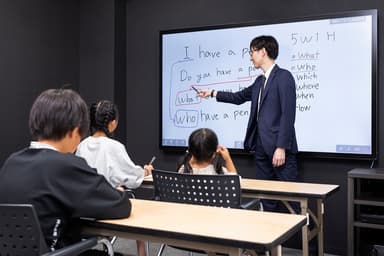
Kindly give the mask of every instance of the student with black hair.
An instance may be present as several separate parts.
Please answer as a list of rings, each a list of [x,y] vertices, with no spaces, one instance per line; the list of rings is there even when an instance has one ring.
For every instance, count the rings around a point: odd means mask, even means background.
[[[189,137],[188,144],[188,150],[186,155],[178,165],[177,170],[181,173],[206,174],[237,174],[237,171],[228,150],[224,147],[218,145],[218,138],[213,130],[206,128],[194,130]]]
[[[84,158],[91,167],[96,168],[98,173],[103,175],[112,186],[117,187],[125,187],[131,189],[136,188],[140,186],[145,176],[150,175],[154,167],[150,164],[144,166],[144,168],[134,163],[129,156],[123,144],[112,138],[114,132],[118,125],[118,119],[119,115],[117,106],[112,102],[107,100],[103,100],[96,103],[92,104],[90,108],[90,131],[91,135],[82,141],[79,145],[76,152],[77,155]],[[143,241],[137,241],[137,250],[139,256],[146,256],[145,244]]]
[[[130,216],[131,204],[127,194],[114,188],[100,175],[82,159],[73,154],[82,137],[86,134],[89,125],[88,110],[84,101],[77,93],[69,89],[50,89],[41,93],[34,102],[30,111],[29,124],[32,140],[30,146],[11,155],[5,162],[0,172],[0,203],[32,204],[36,210],[46,242],[51,251],[73,242],[73,237],[80,238],[80,233],[74,229],[70,229],[70,223],[82,217],[101,219],[121,218]]]
[[[90,108],[90,131],[91,135],[82,141],[79,145],[76,152],[77,155],[84,158],[90,166],[97,169],[98,173],[104,175],[108,181],[113,186],[124,186],[131,189],[136,188],[140,186],[145,176],[150,175],[153,169],[153,165],[144,165],[144,168],[134,163],[129,156],[124,145],[113,138],[113,133],[118,125],[118,119],[119,115],[117,106],[109,100],[103,100],[96,103],[92,104]]]

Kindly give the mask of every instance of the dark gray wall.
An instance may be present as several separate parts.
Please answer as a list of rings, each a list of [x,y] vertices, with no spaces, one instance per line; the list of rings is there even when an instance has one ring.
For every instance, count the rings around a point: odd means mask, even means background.
[[[88,104],[104,99],[114,101],[117,105],[120,111],[119,128],[116,133],[116,137],[123,142],[125,141],[126,113],[126,40],[125,0],[116,0],[112,1],[98,0],[82,0],[79,7],[80,11],[79,24],[79,91]]]
[[[95,102],[101,99],[113,100],[114,86],[114,52],[115,16],[114,1],[92,0],[82,0],[78,2],[80,6],[79,29],[79,75],[80,93],[86,100],[89,103]]]
[[[30,138],[28,126],[29,109],[33,101],[41,91],[50,88],[59,88],[66,85],[80,92],[84,99],[89,103],[102,99],[114,100],[118,105],[121,113],[120,127],[117,133],[118,138],[125,138],[126,112],[126,71],[125,67],[126,55],[125,51],[126,41],[125,0],[106,1],[100,0],[70,0],[66,1],[56,0],[5,0],[0,2],[0,84],[2,91],[0,95],[0,121],[2,125],[0,136],[1,145],[0,156],[0,164],[4,161],[9,154],[28,145]]]
[[[293,1],[279,0],[262,1],[248,0],[197,0],[191,1],[169,0],[148,0],[144,1],[136,0],[127,0],[127,7],[127,143],[128,152],[137,163],[143,164],[154,155],[158,156],[154,167],[174,170],[176,161],[180,154],[161,151],[158,146],[159,136],[159,85],[159,30],[189,27],[196,27],[232,23],[240,23],[260,20],[264,21],[345,11],[364,9],[379,9],[379,42],[382,42],[384,1],[363,0],[355,0],[346,1],[342,0],[297,0]],[[369,167],[371,163],[366,161],[323,159],[299,158],[300,180],[307,182],[327,183],[340,185],[340,190],[327,201],[325,207],[325,251],[334,254],[346,255],[347,240],[347,172],[351,169],[357,167]],[[254,164],[251,158],[234,156],[234,161],[240,171],[241,175],[245,177],[254,177]],[[384,99],[379,91],[378,121],[379,131],[378,145],[383,145],[383,120],[381,111]],[[375,166],[384,166],[383,155],[380,154]],[[379,43],[379,63],[383,56],[383,47]],[[351,67],[352,75],[359,67]],[[379,81],[383,81],[379,67]],[[381,88],[382,82],[377,86]]]
[[[1,90],[0,97],[0,116],[1,130],[0,137],[1,145],[0,156],[1,164],[10,153],[27,146],[30,139],[28,127],[28,118],[30,106],[35,98],[42,90],[53,87],[58,88],[65,84],[72,84],[72,88],[77,89],[79,72],[78,57],[78,19],[79,15],[78,0],[63,1],[59,0],[36,0],[32,1],[22,0],[5,0],[0,2],[0,86]]]

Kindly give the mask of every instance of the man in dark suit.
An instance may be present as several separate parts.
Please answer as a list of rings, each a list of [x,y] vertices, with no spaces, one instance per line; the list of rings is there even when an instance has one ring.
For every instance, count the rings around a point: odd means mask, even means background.
[[[226,102],[238,105],[251,100],[251,108],[246,135],[244,141],[244,148],[255,153],[256,171],[256,178],[261,179],[288,181],[295,181],[297,178],[297,167],[296,154],[298,150],[294,128],[296,108],[296,101],[295,82],[292,74],[288,71],[279,67],[274,63],[278,55],[278,42],[271,36],[260,36],[253,39],[250,44],[250,59],[256,68],[261,68],[264,74],[258,77],[252,85],[240,91],[234,93],[221,91],[209,90],[201,90],[198,96],[205,97],[216,97],[217,102]],[[263,205],[265,210],[275,210],[276,206],[276,201],[264,200]],[[294,207],[295,211],[299,207]]]

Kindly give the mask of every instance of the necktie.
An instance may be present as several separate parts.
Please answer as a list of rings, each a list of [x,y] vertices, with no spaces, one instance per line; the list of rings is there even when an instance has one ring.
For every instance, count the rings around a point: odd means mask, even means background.
[[[266,77],[263,74],[261,80],[261,85],[259,90],[258,105],[258,109],[257,114],[259,113],[260,107],[261,102],[264,90]]]
[[[261,85],[259,92],[259,105],[262,98],[263,94],[265,87],[264,89],[265,85],[266,78],[263,74],[262,76]]]

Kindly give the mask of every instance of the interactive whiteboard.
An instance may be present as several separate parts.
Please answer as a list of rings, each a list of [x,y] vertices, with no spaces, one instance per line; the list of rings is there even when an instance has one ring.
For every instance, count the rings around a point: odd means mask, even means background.
[[[182,148],[187,146],[189,133],[198,128],[205,127],[213,129],[218,135],[220,144],[232,149],[243,149],[243,143],[250,112],[250,102],[239,106],[216,102],[215,98],[203,99],[199,98],[191,86],[201,89],[210,89],[236,92],[252,84],[261,71],[254,68],[250,61],[249,44],[254,37],[261,35],[272,35],[279,41],[279,55],[276,62],[280,67],[289,70],[294,76],[296,83],[296,120],[295,125],[299,151],[310,153],[318,153],[330,156],[375,157],[376,151],[375,135],[376,117],[376,104],[377,14],[376,10],[369,10],[331,15],[291,22],[257,25],[238,25],[166,31],[160,32],[161,56],[161,131],[160,145],[165,148]]]

